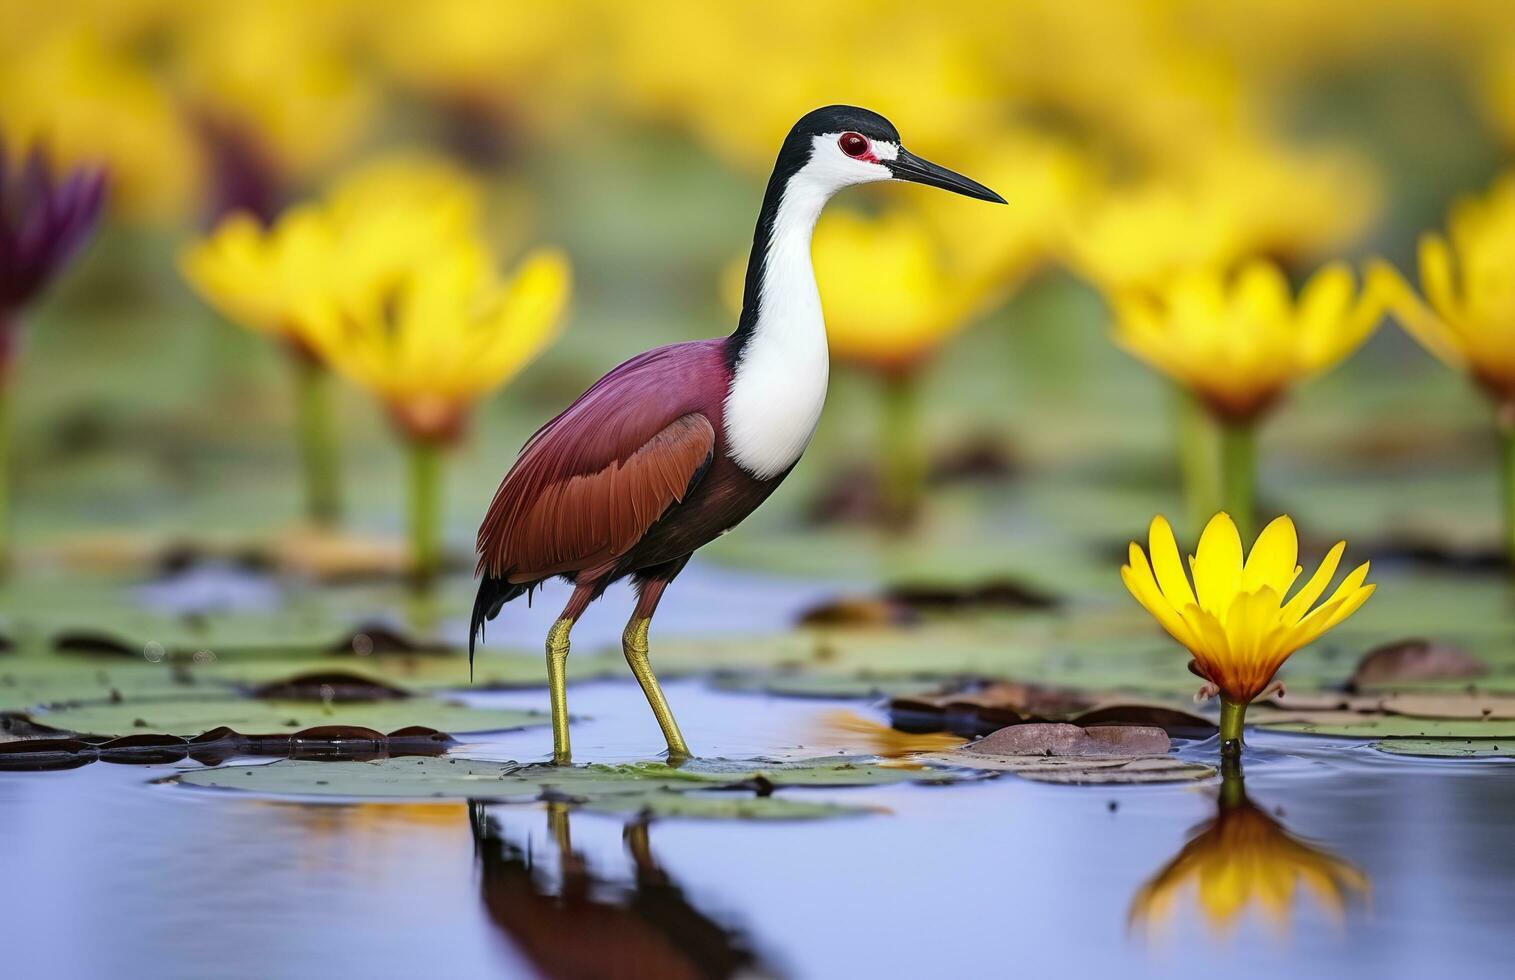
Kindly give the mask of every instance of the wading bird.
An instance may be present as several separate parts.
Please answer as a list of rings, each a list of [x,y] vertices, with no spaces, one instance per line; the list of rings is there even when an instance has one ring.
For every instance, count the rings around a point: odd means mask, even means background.
[[[888,119],[860,107],[830,106],[805,114],[784,139],[758,216],[738,325],[730,336],[664,346],[617,366],[529,439],[495,494],[477,535],[479,585],[470,629],[470,664],[476,638],[504,604],[556,576],[575,586],[565,608],[549,632],[546,645],[555,763],[570,762],[565,673],[571,627],[612,582],[631,575],[638,601],[623,635],[623,652],[657,719],[672,758],[688,757],[688,749],[649,662],[649,623],[663,593],[697,549],[734,527],[763,502],[797,463],[817,425],[827,390],[829,363],[827,339],[810,253],[812,229],[831,195],[850,185],[889,180],[914,181],[987,201],[1006,203],[989,188],[908,152]]]

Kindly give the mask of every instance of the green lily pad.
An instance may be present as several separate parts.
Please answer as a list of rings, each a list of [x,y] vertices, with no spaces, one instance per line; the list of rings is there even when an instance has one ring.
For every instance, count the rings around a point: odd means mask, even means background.
[[[607,812],[644,812],[668,816],[793,819],[855,814],[868,811],[821,801],[795,800],[771,795],[776,788],[870,786],[903,782],[943,782],[975,777],[968,771],[921,767],[901,768],[833,758],[787,762],[727,760],[694,760],[679,768],[660,763],[575,766],[422,758],[362,763],[312,763],[290,760],[259,766],[233,766],[182,773],[177,779],[185,785],[271,794],[386,799],[460,798],[503,802],[564,801]]]
[[[1342,713],[1345,717],[1339,721],[1284,721],[1259,723],[1258,727],[1270,730],[1304,734],[1359,738],[1409,737],[1432,739],[1503,738],[1515,739],[1515,720],[1473,720],[1428,718],[1398,715],[1357,715]]]
[[[547,715],[523,710],[481,709],[435,698],[417,697],[403,700],[360,703],[258,700],[233,698],[220,699],[134,700],[88,703],[29,713],[32,720],[58,729],[95,735],[158,733],[192,737],[223,725],[248,735],[287,732],[310,727],[335,725],[361,727],[385,732],[412,726],[422,726],[450,733],[513,730],[549,724]]]
[[[1444,758],[1515,758],[1515,738],[1473,739],[1444,739],[1388,738],[1372,744],[1374,749],[1392,755]]]

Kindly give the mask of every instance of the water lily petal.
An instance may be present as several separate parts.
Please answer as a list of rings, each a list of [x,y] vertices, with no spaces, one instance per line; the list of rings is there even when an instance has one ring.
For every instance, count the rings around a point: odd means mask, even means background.
[[[1203,532],[1196,555],[1191,560],[1198,602],[1202,608],[1218,616],[1224,615],[1230,607],[1241,580],[1243,564],[1243,553],[1239,533],[1229,514],[1222,512],[1212,518]]]
[[[1298,542],[1296,528],[1289,516],[1280,516],[1266,526],[1255,542],[1245,564],[1240,587],[1245,592],[1253,592],[1264,586],[1270,587],[1277,597],[1283,595],[1301,570],[1298,565]]]
[[[1174,607],[1181,609],[1186,605],[1195,603],[1196,599],[1184,569],[1175,536],[1171,527],[1165,518],[1159,515],[1153,518],[1149,530],[1149,543],[1152,564],[1159,584],[1163,593]]]
[[[1166,631],[1187,648],[1191,648],[1198,642],[1195,633],[1159,588],[1144,554],[1136,544],[1132,543],[1129,550],[1130,563],[1121,569],[1122,579],[1133,596],[1159,623]]]
[[[1282,611],[1282,619],[1287,623],[1297,623],[1304,615],[1309,608],[1323,593],[1334,575],[1345,550],[1346,543],[1342,540],[1332,547],[1317,570],[1302,588],[1287,602]]]

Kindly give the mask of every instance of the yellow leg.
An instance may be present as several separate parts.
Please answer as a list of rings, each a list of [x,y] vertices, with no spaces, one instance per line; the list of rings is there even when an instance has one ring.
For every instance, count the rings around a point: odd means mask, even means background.
[[[546,651],[553,734],[553,761],[555,765],[567,765],[571,763],[571,758],[566,701],[566,688],[565,671],[569,648],[569,635],[574,621],[567,619],[559,619],[550,630],[547,639]]]
[[[623,634],[623,650],[628,663],[643,691],[666,740],[670,760],[688,759],[690,753],[650,664],[648,638],[650,619],[632,619]]]

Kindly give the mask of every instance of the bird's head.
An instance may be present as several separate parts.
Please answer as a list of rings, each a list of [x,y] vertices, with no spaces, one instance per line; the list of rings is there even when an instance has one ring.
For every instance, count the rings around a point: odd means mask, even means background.
[[[962,175],[921,158],[905,149],[895,126],[883,116],[863,108],[835,104],[814,110],[802,117],[791,130],[780,153],[780,171],[786,170],[826,195],[854,184],[891,180],[911,181],[940,188],[974,198],[1004,204],[1004,199],[989,188]]]

